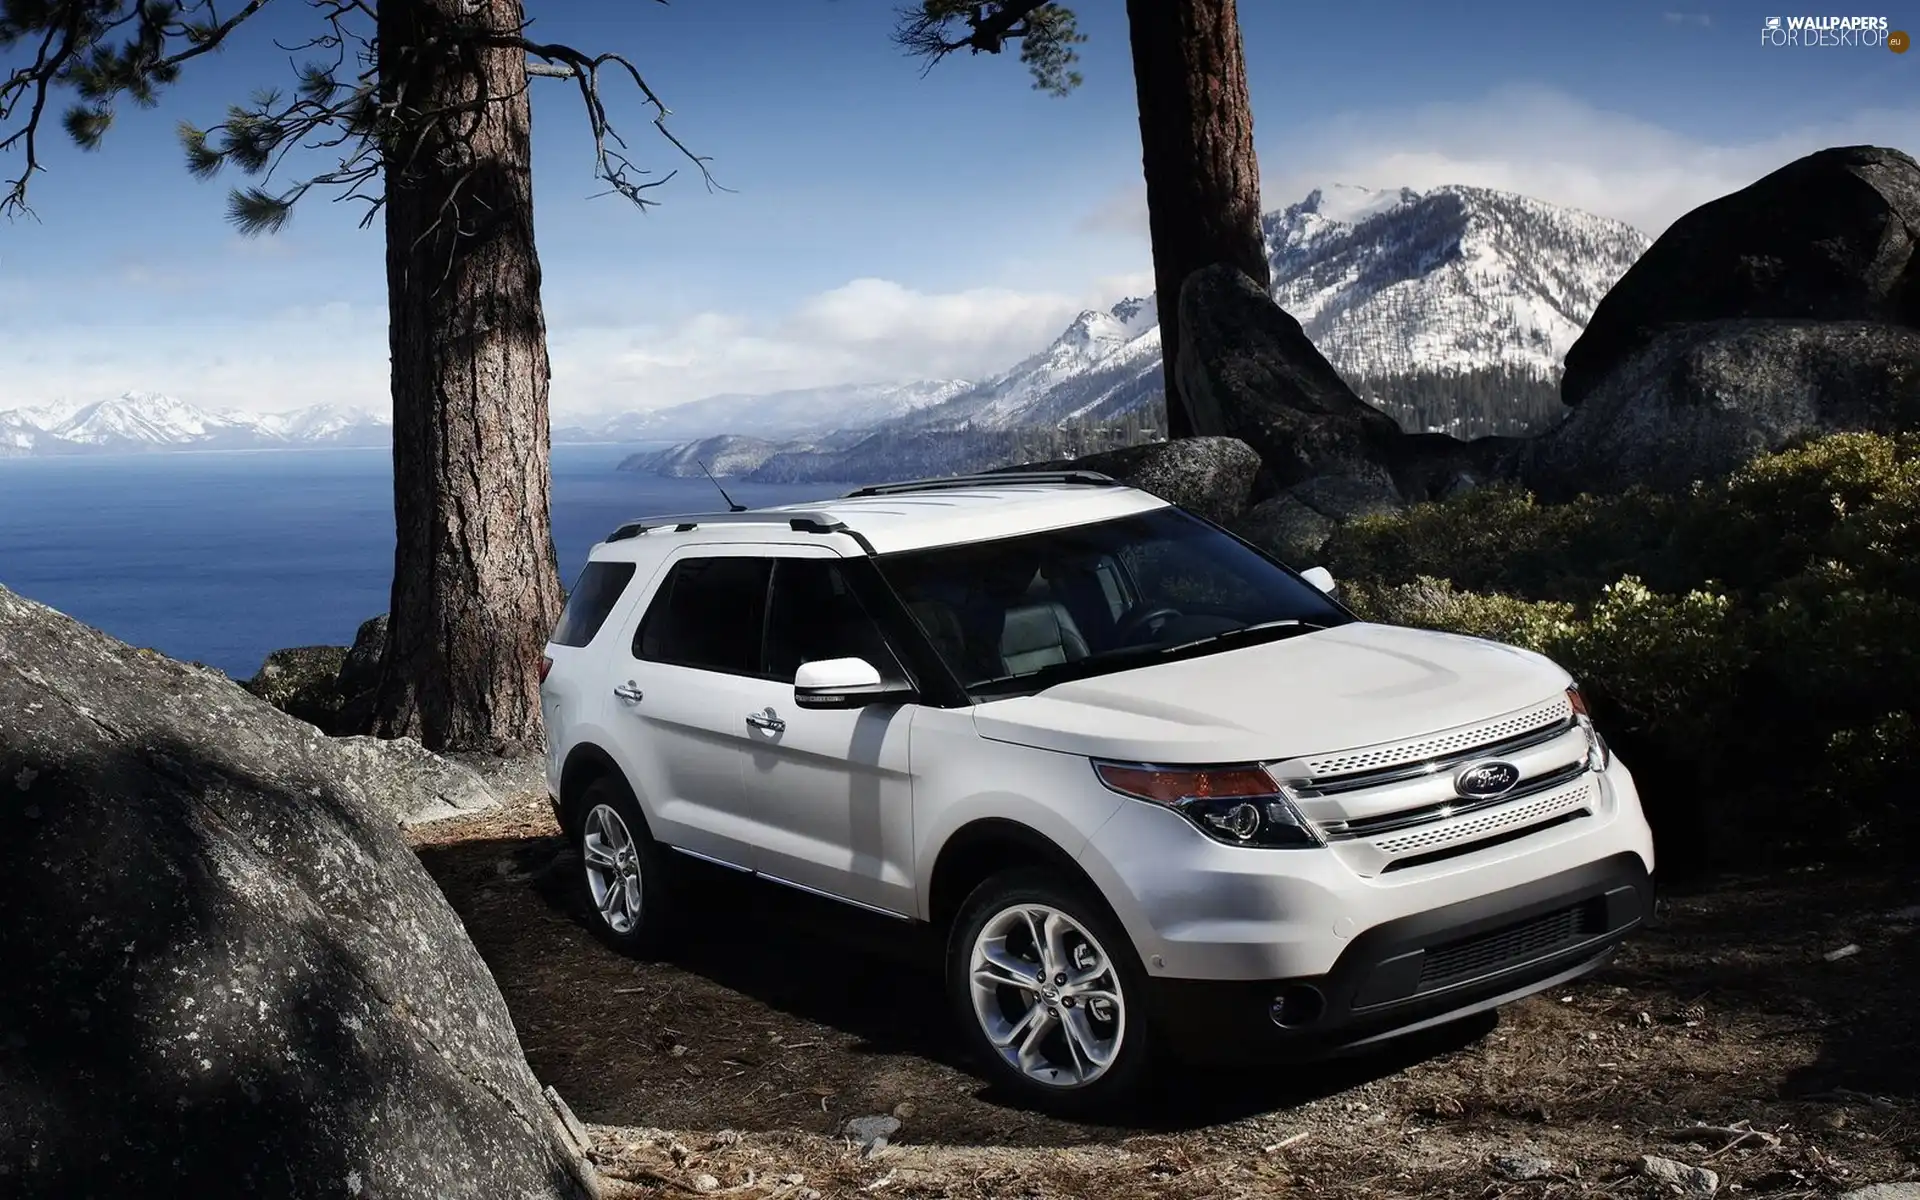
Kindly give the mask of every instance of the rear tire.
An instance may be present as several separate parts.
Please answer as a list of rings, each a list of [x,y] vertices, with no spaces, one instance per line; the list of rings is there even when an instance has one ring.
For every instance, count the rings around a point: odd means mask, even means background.
[[[964,903],[949,936],[946,977],[949,997],[967,1045],[992,1083],[1026,1105],[1066,1115],[1092,1115],[1135,1098],[1149,1070],[1155,1038],[1146,1013],[1146,978],[1132,943],[1103,901],[1043,870],[1015,870],[996,875],[981,883]]]
[[[677,897],[665,851],[652,837],[641,809],[624,782],[604,775],[588,785],[580,795],[574,843],[581,860],[579,871],[580,893],[597,936],[620,952],[643,958],[659,957],[669,946],[679,921]]]

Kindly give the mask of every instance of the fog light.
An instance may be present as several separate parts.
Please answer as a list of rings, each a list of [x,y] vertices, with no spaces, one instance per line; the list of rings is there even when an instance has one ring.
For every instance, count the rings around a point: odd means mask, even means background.
[[[1284,1028],[1296,1028],[1310,1024],[1319,1019],[1325,1008],[1324,996],[1311,985],[1297,984],[1286,987],[1274,997],[1269,1006],[1269,1017],[1275,1025]]]

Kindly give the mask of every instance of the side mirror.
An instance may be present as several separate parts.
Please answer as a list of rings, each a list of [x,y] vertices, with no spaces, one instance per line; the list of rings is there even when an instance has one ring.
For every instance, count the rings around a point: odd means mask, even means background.
[[[1314,566],[1301,572],[1301,577],[1322,592],[1330,595],[1334,593],[1336,586],[1334,578],[1326,568],[1319,566]]]
[[[872,664],[861,658],[850,657],[809,661],[799,666],[794,679],[794,702],[800,708],[833,709],[856,708],[874,704],[910,702],[915,696],[914,690],[906,683],[889,683]]]

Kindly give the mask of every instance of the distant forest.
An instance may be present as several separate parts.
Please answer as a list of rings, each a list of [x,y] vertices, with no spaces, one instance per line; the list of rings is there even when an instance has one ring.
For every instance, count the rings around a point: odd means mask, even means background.
[[[1358,395],[1391,416],[1410,432],[1438,431],[1465,439],[1491,435],[1522,436],[1542,432],[1560,421],[1568,411],[1560,402],[1558,377],[1520,369],[1504,368],[1461,372],[1424,371],[1381,377],[1358,377],[1348,381]]]
[[[1523,436],[1542,432],[1560,421],[1569,411],[1560,403],[1558,377],[1518,368],[1500,368],[1461,372],[1431,370],[1373,377],[1357,376],[1348,380],[1356,394],[1392,417],[1408,432],[1440,431],[1464,439],[1492,435]],[[1166,427],[1162,392],[1156,391],[1120,422],[1068,424],[1055,432],[1062,440],[1096,442],[1103,448],[1118,436],[1122,445],[1164,438]]]

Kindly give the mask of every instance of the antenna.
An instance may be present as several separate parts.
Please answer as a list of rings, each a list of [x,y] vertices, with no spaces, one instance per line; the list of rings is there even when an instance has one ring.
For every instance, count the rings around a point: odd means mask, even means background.
[[[703,462],[696,458],[696,463],[720,493],[723,499],[727,503],[729,512],[742,512],[747,511],[746,506],[734,502]]]

